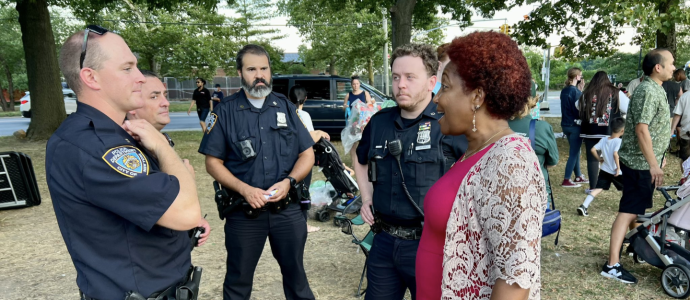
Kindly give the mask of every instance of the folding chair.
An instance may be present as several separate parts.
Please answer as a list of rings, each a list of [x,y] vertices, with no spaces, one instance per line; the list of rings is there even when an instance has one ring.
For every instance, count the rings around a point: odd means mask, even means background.
[[[339,221],[341,225],[341,229],[343,233],[352,235],[353,239],[352,242],[360,247],[366,258],[365,259],[364,265],[359,284],[356,296],[360,297],[365,294],[366,288],[362,289],[363,281],[366,273],[368,256],[373,243],[374,237],[374,232],[370,230],[368,232],[364,237],[365,238],[360,239],[355,235],[353,229],[353,225],[356,226],[364,225],[365,223],[360,215],[354,218],[349,219],[344,215],[339,215],[335,217]]]

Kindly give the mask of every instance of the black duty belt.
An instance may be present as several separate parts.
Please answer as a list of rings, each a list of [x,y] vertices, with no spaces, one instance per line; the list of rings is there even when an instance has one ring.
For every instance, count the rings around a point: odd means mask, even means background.
[[[389,234],[394,237],[406,240],[420,240],[422,233],[422,227],[408,227],[391,225],[386,223],[379,219],[377,219],[374,227],[379,227],[381,232],[381,230]]]
[[[192,266],[182,282],[171,286],[160,292],[155,293],[148,297],[144,297],[138,293],[130,291],[126,293],[124,300],[168,300],[172,299],[181,300],[196,300],[198,296],[198,293],[202,268]],[[98,299],[87,296],[80,289],[80,299],[83,300],[99,300]]]

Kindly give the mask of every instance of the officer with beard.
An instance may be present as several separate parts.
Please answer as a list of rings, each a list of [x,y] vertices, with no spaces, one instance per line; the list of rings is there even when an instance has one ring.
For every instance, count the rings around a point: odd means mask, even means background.
[[[219,103],[210,115],[199,152],[205,155],[207,172],[231,194],[244,199],[243,203],[225,215],[225,229],[227,257],[227,268],[223,291],[224,299],[250,299],[255,270],[268,236],[273,254],[279,264],[283,278],[283,287],[286,299],[315,299],[307,280],[303,264],[303,254],[307,236],[306,224],[299,206],[288,194],[311,170],[314,163],[313,142],[306,128],[297,115],[297,108],[283,95],[272,92],[272,80],[269,56],[265,49],[257,45],[247,45],[238,52],[236,59],[238,74],[241,78],[242,89]],[[277,205],[286,203],[285,207],[276,210]]]

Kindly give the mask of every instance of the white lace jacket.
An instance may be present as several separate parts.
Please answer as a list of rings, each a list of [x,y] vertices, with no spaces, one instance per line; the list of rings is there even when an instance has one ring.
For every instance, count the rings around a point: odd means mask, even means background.
[[[546,193],[544,179],[539,167],[538,160],[527,139],[513,133],[500,139],[494,145],[470,170],[462,181],[453,205],[447,226],[443,262],[442,299],[490,299],[493,287],[497,279],[503,279],[509,284],[517,284],[524,289],[531,289],[529,300],[540,299],[540,249],[542,222],[545,213]]]

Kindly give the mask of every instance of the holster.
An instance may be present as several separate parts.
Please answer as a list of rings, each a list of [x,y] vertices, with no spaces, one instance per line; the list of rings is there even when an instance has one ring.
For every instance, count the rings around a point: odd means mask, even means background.
[[[203,270],[201,267],[196,267],[192,266],[187,275],[181,284],[171,286],[160,292],[155,293],[148,297],[146,297],[136,292],[131,291],[126,294],[125,300],[167,300],[173,298],[177,300],[197,300],[200,284],[201,275]]]
[[[240,204],[245,201],[239,193],[231,193],[220,185],[217,181],[214,181],[213,184],[215,192],[215,200],[219,214],[220,219],[223,220],[227,214],[231,212]]]
[[[311,207],[311,200],[308,188],[310,188],[304,182],[300,182],[296,188],[295,189],[296,193],[295,197],[298,199],[300,206],[301,210],[309,210]]]

